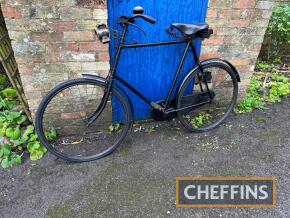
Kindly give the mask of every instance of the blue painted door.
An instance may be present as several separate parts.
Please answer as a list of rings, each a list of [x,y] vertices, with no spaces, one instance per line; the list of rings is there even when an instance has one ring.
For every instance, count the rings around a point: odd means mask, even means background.
[[[184,23],[191,23],[204,22],[207,8],[208,0],[184,0],[180,1],[164,0],[153,1],[151,0],[108,0],[109,20],[109,26],[118,30],[120,35],[121,31],[120,26],[116,23],[117,19],[120,15],[133,15],[132,9],[140,4],[145,10],[144,14],[151,16],[157,20],[155,25],[150,24],[140,19],[135,23],[147,32],[146,38],[140,31],[133,27],[130,27],[126,38],[126,43],[132,43],[134,42],[143,43],[174,40],[174,38],[166,33],[165,29],[175,22]],[[119,65],[117,69],[117,73],[139,91],[153,101],[157,101],[164,100],[166,97],[186,44],[173,45],[158,47],[127,49],[123,50],[121,56]],[[134,113],[135,119],[143,119],[150,118],[150,107],[130,91],[125,89],[132,101],[134,109]],[[178,84],[182,78],[194,65],[192,54],[188,53]],[[112,64],[119,40],[112,37],[110,45],[111,64]],[[200,51],[200,41],[194,42],[199,54]],[[115,118],[121,115],[114,114]],[[118,105],[113,105],[113,107],[118,107]],[[174,98],[174,94],[170,97]]]

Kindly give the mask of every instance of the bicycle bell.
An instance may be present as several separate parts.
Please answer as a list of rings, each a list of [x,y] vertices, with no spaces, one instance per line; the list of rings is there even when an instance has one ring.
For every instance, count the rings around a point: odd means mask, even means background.
[[[109,41],[110,43],[110,34],[109,30],[106,25],[107,24],[100,24],[102,25],[98,25],[96,30],[96,34],[101,42],[104,44],[108,43]]]

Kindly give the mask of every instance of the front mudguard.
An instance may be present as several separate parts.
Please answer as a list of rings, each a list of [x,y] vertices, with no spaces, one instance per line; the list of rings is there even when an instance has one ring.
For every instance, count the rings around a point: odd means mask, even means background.
[[[115,83],[114,82],[113,87],[116,90],[122,95],[129,105],[129,106],[131,113],[131,118],[134,119],[134,112],[133,105],[128,95],[120,86]],[[83,77],[89,79],[95,80],[102,83],[107,83],[107,80],[104,78],[99,76],[88,74],[82,74]]]

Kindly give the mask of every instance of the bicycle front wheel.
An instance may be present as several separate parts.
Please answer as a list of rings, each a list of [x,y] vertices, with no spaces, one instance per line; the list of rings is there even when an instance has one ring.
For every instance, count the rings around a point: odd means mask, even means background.
[[[35,123],[38,136],[42,144],[53,154],[65,160],[75,162],[82,162],[95,160],[103,157],[114,151],[120,144],[126,135],[130,127],[131,121],[130,117],[131,113],[129,105],[122,95],[117,90],[113,88],[105,108],[102,111],[99,106],[105,93],[105,83],[103,82],[83,78],[64,82],[52,89],[42,101],[37,111]],[[88,120],[95,115],[100,112],[92,124],[88,126]]]
[[[203,65],[204,76],[199,69],[192,73],[186,80],[180,90],[181,90],[177,99],[177,108],[181,110],[178,114],[178,118],[183,126],[190,131],[195,132],[203,132],[208,131],[220,125],[230,114],[237,100],[238,90],[238,84],[236,76],[232,69],[226,64],[218,62],[214,62]]]

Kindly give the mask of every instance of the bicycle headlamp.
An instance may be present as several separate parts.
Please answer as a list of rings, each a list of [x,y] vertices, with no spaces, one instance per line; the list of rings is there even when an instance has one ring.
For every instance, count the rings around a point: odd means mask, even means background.
[[[109,43],[110,41],[110,34],[109,30],[105,24],[100,24],[102,25],[98,25],[96,30],[96,34],[101,42],[104,44]]]

